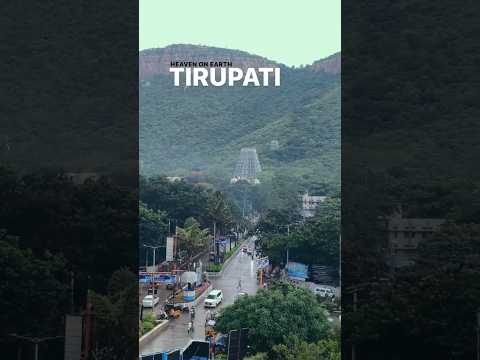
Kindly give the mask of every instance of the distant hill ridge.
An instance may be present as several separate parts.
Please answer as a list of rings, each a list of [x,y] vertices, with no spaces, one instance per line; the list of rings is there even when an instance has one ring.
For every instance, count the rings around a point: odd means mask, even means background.
[[[313,182],[329,188],[338,188],[340,176],[340,52],[307,66],[289,67],[263,57],[242,51],[191,45],[173,45],[165,48],[140,51],[140,149],[141,173],[145,175],[166,174],[172,176],[189,174],[193,169],[199,169],[210,175],[226,180],[232,176],[235,164],[243,147],[256,147],[263,170],[262,176],[264,184],[282,173],[293,178],[292,183],[310,186]],[[171,61],[229,61],[236,67],[282,66],[282,85],[278,87],[173,87],[168,71]],[[279,145],[277,150],[271,147],[272,141]]]
[[[249,67],[278,67],[287,68],[287,66],[269,59],[243,51],[198,45],[179,44],[175,44],[162,48],[157,48],[142,50],[139,55],[139,79],[144,80],[156,75],[163,74],[169,74],[170,61],[231,61],[234,67],[245,69]],[[316,61],[313,64],[306,67],[314,71],[323,71],[336,74],[340,73],[340,53],[336,53],[325,59]]]

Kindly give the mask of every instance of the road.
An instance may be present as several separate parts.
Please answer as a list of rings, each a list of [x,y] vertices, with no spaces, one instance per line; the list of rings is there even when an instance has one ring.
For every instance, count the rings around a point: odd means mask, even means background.
[[[254,294],[257,290],[258,286],[256,276],[256,271],[254,262],[251,257],[240,251],[232,258],[225,268],[221,277],[211,279],[212,284],[214,289],[222,289],[224,297],[222,303],[215,311],[218,311],[228,305],[233,303],[239,291],[238,286],[239,280],[241,280],[242,287],[240,291],[250,294]],[[171,320],[167,328],[148,343],[142,346],[141,353],[145,354],[163,351],[178,348],[183,348],[192,339],[204,340],[204,327],[206,314],[206,310],[203,306],[202,300],[196,307],[196,314],[194,322],[194,332],[190,335],[187,334],[187,325],[190,319],[190,314],[183,314],[179,319]]]

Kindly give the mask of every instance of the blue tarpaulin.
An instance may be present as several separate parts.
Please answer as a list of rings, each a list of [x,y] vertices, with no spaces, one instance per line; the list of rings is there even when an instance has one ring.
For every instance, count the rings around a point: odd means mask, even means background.
[[[288,276],[292,279],[297,280],[305,280],[308,276],[308,266],[304,264],[295,262],[289,262],[286,267]]]

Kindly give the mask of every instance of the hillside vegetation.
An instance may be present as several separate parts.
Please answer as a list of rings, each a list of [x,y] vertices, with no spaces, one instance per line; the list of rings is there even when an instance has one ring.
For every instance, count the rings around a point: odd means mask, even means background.
[[[295,182],[309,188],[312,184],[326,184],[329,189],[339,189],[340,165],[340,74],[307,67],[294,69],[282,66],[282,83],[280,87],[174,87],[172,76],[161,73],[142,79],[140,83],[140,149],[141,171],[143,175],[188,175],[193,169],[203,171],[211,178],[226,181],[230,178],[242,147],[256,147],[263,170],[261,179],[268,182],[277,174],[287,174]],[[213,48],[212,53],[217,60],[232,59],[235,67],[256,66],[259,58],[243,52]],[[151,56],[157,52],[161,58],[176,59],[170,50],[166,56],[165,49],[151,49],[145,53]],[[270,143],[278,140],[278,149],[271,148]],[[202,53],[208,53],[208,48],[202,46]],[[184,45],[182,55],[189,46]],[[248,63],[250,55],[253,63]]]

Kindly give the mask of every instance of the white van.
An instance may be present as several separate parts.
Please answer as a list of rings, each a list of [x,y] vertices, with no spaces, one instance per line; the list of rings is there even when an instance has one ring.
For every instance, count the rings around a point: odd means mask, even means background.
[[[148,295],[146,296],[145,296],[142,302],[143,307],[146,308],[152,308],[159,303],[159,298],[152,295]]]
[[[223,294],[221,290],[215,289],[214,288],[207,296],[204,301],[204,306],[207,307],[212,307],[214,308],[220,304],[223,298]]]

